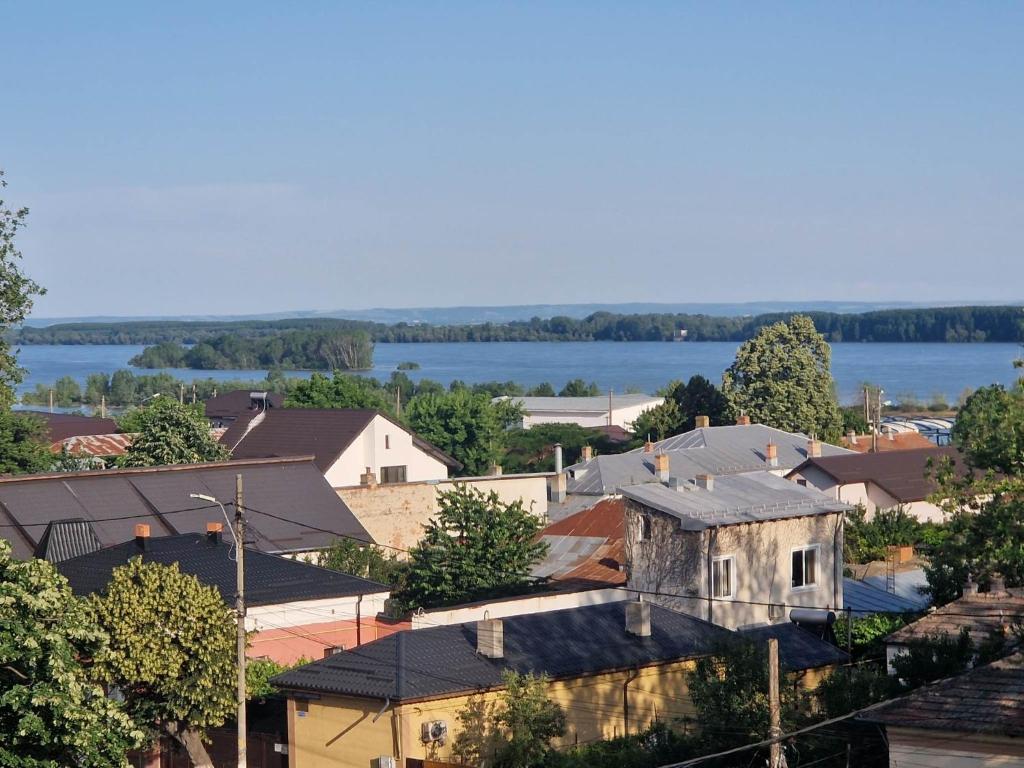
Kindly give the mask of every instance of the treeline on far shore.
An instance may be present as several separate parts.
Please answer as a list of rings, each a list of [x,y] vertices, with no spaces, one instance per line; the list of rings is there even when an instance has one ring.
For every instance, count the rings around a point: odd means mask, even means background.
[[[753,337],[762,327],[802,314],[811,317],[817,330],[830,342],[1024,342],[1024,308],[1016,306],[965,306],[884,310],[853,314],[825,312],[775,313],[741,317],[722,317],[688,314],[621,314],[598,312],[581,319],[562,317],[496,324],[490,323],[467,325],[390,324],[329,318],[308,318],[266,321],[144,321],[101,323],[73,323],[20,328],[13,339],[19,344],[123,344],[180,345],[177,354],[188,354],[187,346],[216,342],[211,346],[229,347],[225,339],[276,339],[295,334],[291,340],[336,335],[365,338],[367,343],[428,342],[562,341],[677,341],[684,330],[686,341],[743,341]],[[293,365],[282,352],[280,365],[309,368],[321,365]],[[174,350],[168,345],[160,356],[169,358]],[[235,362],[241,362],[222,349],[217,351]],[[200,353],[214,359],[205,348]],[[245,367],[225,364],[219,367]]]

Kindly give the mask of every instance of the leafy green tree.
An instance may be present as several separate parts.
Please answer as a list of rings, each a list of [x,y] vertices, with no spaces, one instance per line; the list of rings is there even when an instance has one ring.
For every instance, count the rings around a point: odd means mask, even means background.
[[[438,499],[439,509],[437,517],[429,521],[421,542],[410,551],[409,568],[405,583],[392,597],[405,608],[425,608],[474,600],[521,590],[531,583],[530,569],[547,553],[547,544],[536,540],[542,526],[540,518],[525,509],[521,500],[505,504],[494,490],[488,493],[460,484],[452,490],[440,493]]]
[[[382,547],[364,544],[351,539],[338,538],[334,540],[329,547],[318,554],[316,564],[322,567],[365,578],[391,586],[400,584],[403,580],[407,565],[398,559],[396,553],[388,554]]]
[[[702,375],[694,375],[684,384],[677,382],[668,396],[678,405],[682,419],[680,432],[695,428],[696,416],[708,416],[711,427],[730,424],[733,419],[728,400],[721,390]]]
[[[488,474],[492,465],[500,461],[506,442],[506,429],[517,420],[520,410],[511,400],[493,402],[488,395],[457,389],[447,394],[425,394],[413,398],[403,416],[409,427],[421,437],[452,456],[463,465],[463,473],[470,476]]]
[[[228,451],[211,436],[209,424],[202,412],[201,406],[183,405],[171,397],[158,397],[148,406],[138,409],[134,417],[137,428],[132,443],[117,463],[123,467],[138,467],[198,463],[228,459]]]
[[[546,382],[543,382],[526,390],[526,396],[541,397],[551,397],[556,396],[556,392],[550,383]]]
[[[968,669],[975,657],[976,648],[969,632],[965,627],[957,636],[942,634],[912,640],[906,644],[904,652],[895,656],[891,661],[896,677],[906,689],[912,689],[937,680],[954,676]]]
[[[390,413],[393,405],[386,394],[379,386],[375,380],[335,371],[331,378],[319,373],[314,373],[309,380],[298,382],[285,401],[285,407],[296,408],[308,408],[371,409]]]
[[[193,765],[202,768],[213,768],[202,739],[206,729],[222,725],[235,711],[237,678],[235,621],[216,588],[201,584],[195,576],[181,573],[176,564],[168,566],[135,558],[126,565],[116,569],[104,594],[89,598],[99,624],[109,637],[109,645],[95,656],[95,674],[99,680],[121,691],[126,708],[136,722],[151,728],[150,738],[167,735],[185,748]]]
[[[978,470],[992,470],[1008,475],[1024,475],[1024,389],[1020,385],[1008,390],[998,384],[978,389],[968,398],[957,416],[952,433],[952,440],[963,452],[968,463]]]
[[[787,431],[813,434],[823,439],[834,441],[840,437],[842,422],[830,369],[831,349],[809,317],[796,315],[788,323],[780,322],[761,329],[757,336],[741,345],[735,360],[723,376],[723,392],[733,412],[749,415],[752,421]]]
[[[682,432],[684,418],[675,400],[668,397],[664,402],[641,413],[634,422],[628,425],[629,429],[635,436],[635,442],[643,443],[648,440],[659,441]]]
[[[506,435],[506,452],[502,460],[504,471],[512,473],[550,472],[555,469],[554,447],[556,443],[562,445],[565,465],[570,465],[580,460],[583,447],[590,445],[597,454],[619,453],[629,448],[628,444],[613,442],[601,430],[568,423],[549,423],[536,425],[528,429],[516,428],[509,430]]]
[[[85,662],[104,652],[107,638],[93,618],[86,604],[72,593],[65,579],[46,561],[35,559],[22,562],[12,558],[10,545],[0,537],[0,765],[22,768],[54,768],[73,765],[85,768],[109,768],[126,766],[126,751],[140,745],[143,734],[120,705],[91,680]]]
[[[845,614],[840,615],[834,627],[835,636],[844,644],[849,631],[854,656],[885,657],[884,638],[916,619],[917,615],[912,613],[904,614],[877,613],[853,618],[848,629],[848,620]]]
[[[248,701],[261,700],[272,696],[278,693],[278,689],[269,682],[275,676],[291,669],[311,663],[312,659],[303,657],[289,665],[284,665],[269,659],[248,659],[246,665],[246,692]]]
[[[601,394],[600,390],[595,382],[586,383],[584,380],[577,378],[568,381],[564,387],[559,391],[558,396],[563,397],[593,397]]]
[[[20,264],[22,256],[15,243],[16,234],[25,225],[28,214],[28,208],[9,209],[0,198],[0,410],[5,411],[10,409],[15,400],[14,389],[23,379],[23,371],[18,365],[16,355],[12,350],[9,341],[11,331],[23,323],[31,311],[34,297],[46,293],[44,289],[22,273]],[[0,193],[7,186],[2,169],[0,171]]]
[[[0,474],[24,474],[46,472],[53,466],[55,457],[50,451],[49,442],[44,423],[37,416],[0,409]]]
[[[871,664],[863,664],[850,666],[835,670],[819,684],[816,694],[821,704],[824,716],[830,718],[839,717],[899,694],[901,690],[896,680],[879,665]]]

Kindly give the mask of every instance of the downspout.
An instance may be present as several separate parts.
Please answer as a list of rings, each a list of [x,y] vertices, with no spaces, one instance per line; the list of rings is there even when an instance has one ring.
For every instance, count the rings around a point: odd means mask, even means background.
[[[845,514],[840,512],[834,535],[833,554],[834,561],[833,564],[833,603],[835,610],[839,610],[843,607],[840,604],[839,591],[843,576],[843,552],[842,554],[844,536]]]
[[[639,665],[637,665],[634,670],[628,674],[623,684],[623,706],[624,728],[624,735],[628,736],[630,731],[629,693],[628,688],[631,682],[635,681],[639,676]]]
[[[706,576],[707,602],[707,621],[713,624],[713,586],[712,582],[713,570],[713,561],[712,546],[714,538],[713,528],[706,531],[706,567],[707,571]]]
[[[359,594],[357,597],[356,606],[356,643],[357,647],[361,646],[361,606],[363,595]]]

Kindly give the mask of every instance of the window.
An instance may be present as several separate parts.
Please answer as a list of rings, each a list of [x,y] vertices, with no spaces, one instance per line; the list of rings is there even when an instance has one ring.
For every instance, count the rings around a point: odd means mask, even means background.
[[[792,550],[792,577],[791,584],[793,589],[814,588],[817,584],[817,571],[818,545]]]
[[[399,466],[385,466],[381,467],[381,484],[402,483],[406,482],[406,472],[407,468],[404,464]]]
[[[798,478],[797,480],[797,484],[804,487],[807,487],[808,483],[806,479],[804,478]]]
[[[639,541],[649,541],[651,538],[651,521],[649,517],[645,515],[641,515],[639,519]]]
[[[735,560],[733,556],[713,557],[712,566],[712,594],[714,598],[730,598],[734,597]]]
[[[385,437],[385,449],[390,449],[390,435],[386,434]]]
[[[345,650],[344,644],[339,646],[331,646],[324,649],[324,658],[328,658]]]

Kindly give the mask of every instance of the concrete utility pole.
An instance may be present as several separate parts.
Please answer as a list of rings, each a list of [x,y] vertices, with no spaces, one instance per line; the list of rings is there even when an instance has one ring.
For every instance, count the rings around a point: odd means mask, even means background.
[[[54,411],[54,393],[52,387],[49,391],[49,412],[52,414]]]
[[[769,665],[768,683],[769,687],[770,721],[770,729],[769,738],[776,739],[782,735],[781,724],[781,715],[779,677],[778,639],[774,638],[768,639]],[[785,763],[782,756],[782,747],[780,742],[774,740],[770,746],[769,768],[785,768]]]
[[[608,425],[609,427],[613,425],[613,390],[609,388],[608,399]]]
[[[243,485],[243,476],[237,473],[236,478],[235,503],[236,572],[237,665],[238,669],[237,696],[237,768],[247,768],[247,754],[246,685],[246,637],[245,620],[246,612],[244,592],[244,527],[243,510],[244,506]]]
[[[100,410],[101,418],[106,418],[106,404],[105,395],[101,395],[101,399]]]

